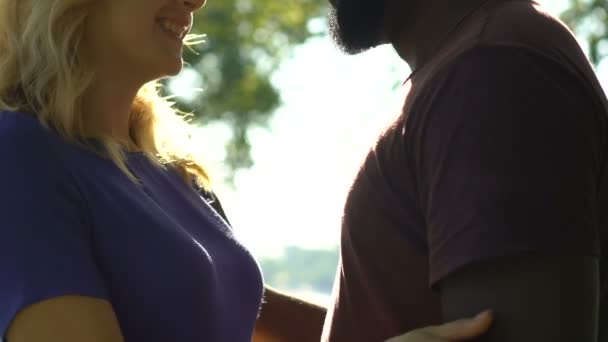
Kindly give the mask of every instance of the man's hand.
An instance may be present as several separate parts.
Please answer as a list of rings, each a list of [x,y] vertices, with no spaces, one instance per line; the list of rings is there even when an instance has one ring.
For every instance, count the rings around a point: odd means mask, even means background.
[[[492,321],[492,316],[490,311],[485,311],[474,318],[470,319],[463,319],[447,323],[437,326],[432,326],[415,330],[403,335],[391,338],[385,342],[437,342],[460,341],[465,341],[479,336],[485,332],[489,327]]]

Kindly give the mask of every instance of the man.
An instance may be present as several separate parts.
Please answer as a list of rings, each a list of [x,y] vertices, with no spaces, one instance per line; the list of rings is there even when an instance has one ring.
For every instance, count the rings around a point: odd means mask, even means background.
[[[332,31],[339,46],[348,53],[355,54],[381,44],[391,44],[413,71],[404,85],[404,103],[401,115],[384,131],[370,151],[351,188],[344,211],[340,263],[333,294],[335,304],[328,309],[322,341],[379,341],[421,327],[468,316],[488,308],[494,311],[494,323],[480,341],[593,342],[608,341],[606,307],[608,212],[608,102],[592,69],[569,29],[530,0],[333,0]]]
[[[492,327],[480,341],[590,341],[607,341],[606,291],[608,218],[608,103],[589,63],[569,30],[530,0],[334,0],[332,27],[338,45],[348,53],[358,53],[381,44],[391,44],[414,71],[404,85],[404,105],[400,117],[385,130],[371,150],[352,187],[345,208],[342,231],[341,258],[333,295],[336,303],[328,309],[322,341],[378,341],[425,326],[469,316],[490,307],[494,313]],[[314,341],[317,323],[324,313],[322,308],[302,304],[298,310],[291,299],[269,290],[258,331],[286,337],[277,340],[297,341],[298,329],[311,332],[300,341]],[[276,326],[280,318],[303,317],[282,320],[288,324]]]

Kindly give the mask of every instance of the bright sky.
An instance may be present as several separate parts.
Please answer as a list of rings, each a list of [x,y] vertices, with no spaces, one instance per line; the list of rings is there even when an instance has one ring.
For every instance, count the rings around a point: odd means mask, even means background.
[[[284,62],[273,80],[282,92],[283,104],[272,118],[268,129],[254,129],[250,135],[253,148],[254,168],[237,173],[236,190],[218,182],[216,189],[238,236],[258,257],[278,255],[284,247],[294,245],[310,248],[326,248],[338,244],[342,211],[347,192],[360,163],[383,125],[396,115],[400,106],[396,93],[398,84],[408,76],[409,69],[387,45],[357,56],[345,56],[334,48],[329,38],[325,37],[312,40],[296,49],[292,57]],[[208,151],[208,161],[220,171],[215,173],[220,177],[224,144],[230,132],[222,123],[202,128],[201,143]],[[608,90],[608,60],[597,69],[601,79]],[[550,10],[557,13],[563,1],[544,0]]]

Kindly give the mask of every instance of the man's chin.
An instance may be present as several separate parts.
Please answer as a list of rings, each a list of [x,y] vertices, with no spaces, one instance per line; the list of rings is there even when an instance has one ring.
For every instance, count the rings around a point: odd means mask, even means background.
[[[346,54],[351,55],[356,55],[367,51],[380,45],[383,45],[383,42],[379,39],[369,39],[365,40],[359,39],[348,39],[332,32],[332,39],[336,47],[341,51]]]
[[[373,25],[367,25],[357,26],[352,24],[346,25],[341,25],[335,12],[332,13],[329,18],[329,28],[330,34],[335,46],[344,53],[351,55],[356,55],[378,46],[384,44],[378,31],[373,29],[363,30],[361,28],[362,26],[373,27]]]
[[[348,45],[343,43],[335,42],[334,43],[335,45],[339,50],[348,55],[357,55],[367,51],[378,46],[379,44],[362,46],[358,45]]]

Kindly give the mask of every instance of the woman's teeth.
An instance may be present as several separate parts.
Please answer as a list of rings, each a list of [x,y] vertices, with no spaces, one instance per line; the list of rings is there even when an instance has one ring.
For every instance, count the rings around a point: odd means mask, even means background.
[[[174,36],[174,37],[178,39],[182,39],[187,30],[187,27],[182,27],[174,23],[167,19],[161,19],[160,23],[163,29]]]

